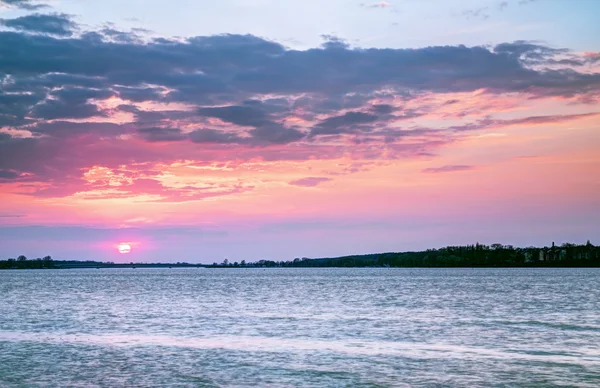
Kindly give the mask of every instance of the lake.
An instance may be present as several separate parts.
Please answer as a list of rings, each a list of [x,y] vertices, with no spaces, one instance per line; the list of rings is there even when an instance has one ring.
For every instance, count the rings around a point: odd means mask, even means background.
[[[186,269],[105,269],[0,271],[0,387],[8,387],[332,387],[443,386],[460,387],[553,386],[599,387],[600,383],[600,269],[446,269],[322,268],[222,269],[190,268]]]

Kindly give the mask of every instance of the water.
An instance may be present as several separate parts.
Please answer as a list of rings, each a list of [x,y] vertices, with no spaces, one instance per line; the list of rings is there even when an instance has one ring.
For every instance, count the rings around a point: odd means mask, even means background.
[[[446,386],[467,387],[559,386],[600,387],[600,269],[201,269],[121,269],[0,271],[0,387],[329,387]]]

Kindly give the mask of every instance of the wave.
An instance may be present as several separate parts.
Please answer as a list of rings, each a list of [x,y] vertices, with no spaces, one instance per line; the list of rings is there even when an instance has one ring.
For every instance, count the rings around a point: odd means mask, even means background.
[[[536,350],[512,349],[498,349],[490,347],[477,347],[440,343],[424,343],[381,341],[341,340],[324,340],[308,338],[291,338],[252,336],[223,336],[191,337],[160,335],[124,334],[72,334],[38,333],[11,331],[0,331],[0,342],[34,342],[55,345],[78,345],[132,347],[150,347],[154,346],[199,349],[216,349],[255,352],[278,352],[282,353],[307,352],[328,352],[370,356],[394,356],[415,359],[478,359],[483,358],[505,360],[583,365],[588,366],[600,366],[600,354],[597,349],[540,349]]]

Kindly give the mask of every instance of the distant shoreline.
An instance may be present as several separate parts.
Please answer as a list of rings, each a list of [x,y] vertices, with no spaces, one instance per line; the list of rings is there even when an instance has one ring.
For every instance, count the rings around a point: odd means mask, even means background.
[[[262,260],[247,263],[243,261],[230,263],[226,258],[222,263],[200,264],[183,262],[173,263],[122,263],[91,261],[63,260],[54,260],[49,256],[32,260],[20,255],[17,259],[0,260],[0,269],[65,269],[88,268],[238,268],[305,267],[357,267],[443,268],[542,268],[546,267],[579,268],[584,267],[591,268],[600,267],[600,247],[594,246],[589,241],[584,245],[565,243],[560,246],[540,247],[519,248],[508,245],[494,244],[490,246],[479,244],[463,246],[452,246],[415,252],[395,252],[345,256],[330,258],[299,258],[289,261],[280,261]]]

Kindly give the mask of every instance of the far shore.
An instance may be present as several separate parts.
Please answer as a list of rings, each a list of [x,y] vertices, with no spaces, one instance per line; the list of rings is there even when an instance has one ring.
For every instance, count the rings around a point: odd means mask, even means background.
[[[594,245],[588,240],[587,244],[579,245],[568,243],[558,246],[553,243],[548,247],[530,247],[522,248],[499,244],[486,245],[478,244],[463,246],[453,246],[416,252],[395,252],[325,258],[297,258],[287,261],[261,260],[254,262],[238,261],[230,262],[227,258],[220,263],[204,264],[183,262],[171,263],[120,263],[95,261],[55,260],[48,256],[31,260],[22,255],[15,259],[0,260],[0,269],[65,269],[88,268],[276,268],[298,267],[302,268],[315,267],[364,267],[444,268],[501,268],[546,267],[600,267],[600,247]]]

